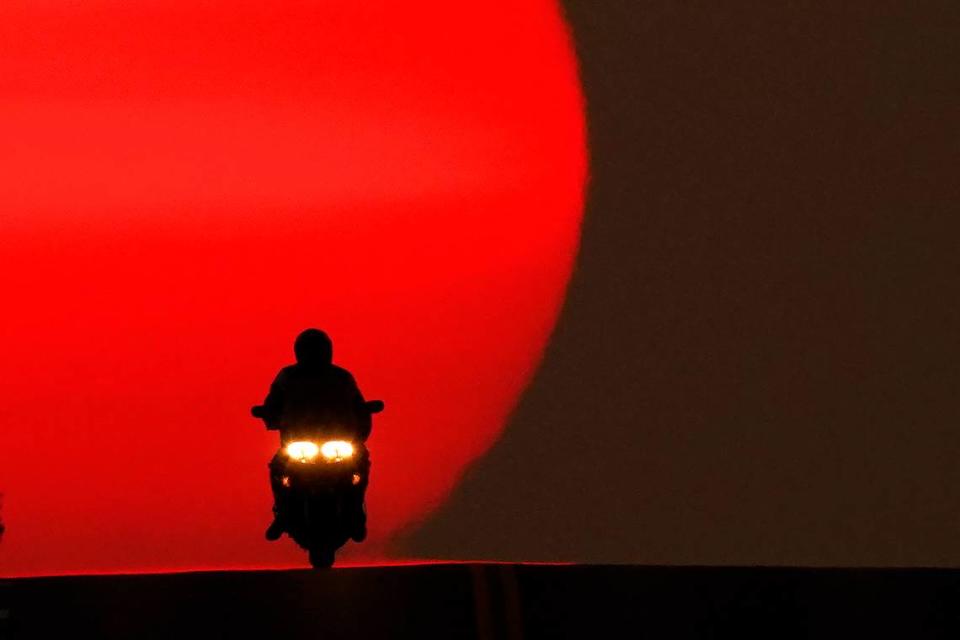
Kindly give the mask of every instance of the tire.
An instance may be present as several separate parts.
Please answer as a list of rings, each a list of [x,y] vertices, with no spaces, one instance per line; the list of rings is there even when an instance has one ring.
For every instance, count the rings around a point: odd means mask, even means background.
[[[310,563],[314,569],[322,569],[331,568],[334,563],[335,557],[335,551],[325,547],[317,547],[309,549],[309,559]]]

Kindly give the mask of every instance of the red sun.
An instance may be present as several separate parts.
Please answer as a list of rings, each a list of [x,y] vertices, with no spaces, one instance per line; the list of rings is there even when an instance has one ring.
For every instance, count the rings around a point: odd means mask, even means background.
[[[447,495],[466,466],[492,444],[537,365],[561,305],[578,243],[586,163],[583,108],[570,36],[554,1],[228,2],[90,0],[85,2],[5,0],[0,6],[0,240],[4,305],[0,326],[0,489],[7,532],[0,547],[2,575],[304,565],[303,554],[288,540],[270,544],[262,539],[270,504],[266,465],[278,438],[247,414],[262,399],[275,372],[292,359],[292,338],[306,326],[321,326],[334,338],[336,361],[354,372],[366,396],[387,401],[372,438],[371,539],[349,552],[354,559],[382,560],[391,535],[423,518]]]

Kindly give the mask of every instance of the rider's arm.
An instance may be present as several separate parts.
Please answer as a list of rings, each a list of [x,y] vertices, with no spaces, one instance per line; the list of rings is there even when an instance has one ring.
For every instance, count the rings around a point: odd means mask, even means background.
[[[274,430],[278,428],[277,422],[280,416],[284,400],[286,384],[286,374],[285,370],[281,370],[271,385],[270,389],[263,403],[263,408],[264,420],[268,429]]]
[[[365,441],[370,435],[372,428],[372,422],[371,415],[366,405],[366,402],[362,393],[354,380],[351,378],[354,390],[354,398],[351,400],[359,422],[360,429],[359,436],[361,440]]]

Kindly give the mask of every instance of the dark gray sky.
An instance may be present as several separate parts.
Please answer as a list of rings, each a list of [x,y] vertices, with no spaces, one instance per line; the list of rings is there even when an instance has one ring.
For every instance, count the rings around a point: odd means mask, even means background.
[[[569,0],[564,4],[574,32],[588,105],[592,172],[580,257],[562,316],[540,372],[519,405],[501,441],[469,471],[447,505],[400,543],[406,553],[430,557],[659,563],[747,563],[833,565],[960,565],[960,154],[960,4],[954,1],[718,3],[714,2]]]

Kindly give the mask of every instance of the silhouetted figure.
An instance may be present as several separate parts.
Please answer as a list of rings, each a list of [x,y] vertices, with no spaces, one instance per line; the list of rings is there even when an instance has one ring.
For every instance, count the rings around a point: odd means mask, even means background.
[[[325,332],[315,329],[307,329],[298,336],[294,345],[296,364],[283,368],[276,377],[262,406],[256,409],[256,415],[264,419],[268,429],[280,431],[282,445],[294,440],[313,437],[334,438],[338,437],[364,442],[371,432],[371,414],[351,373],[332,363],[332,342]],[[284,491],[282,484],[282,463],[279,452],[270,462],[270,476],[274,499],[274,520],[266,531],[267,540],[277,540],[285,530],[278,505]],[[369,458],[361,460],[363,481],[355,487],[353,504],[354,512],[351,538],[358,542],[366,537],[366,520],[363,503],[369,475]]]

